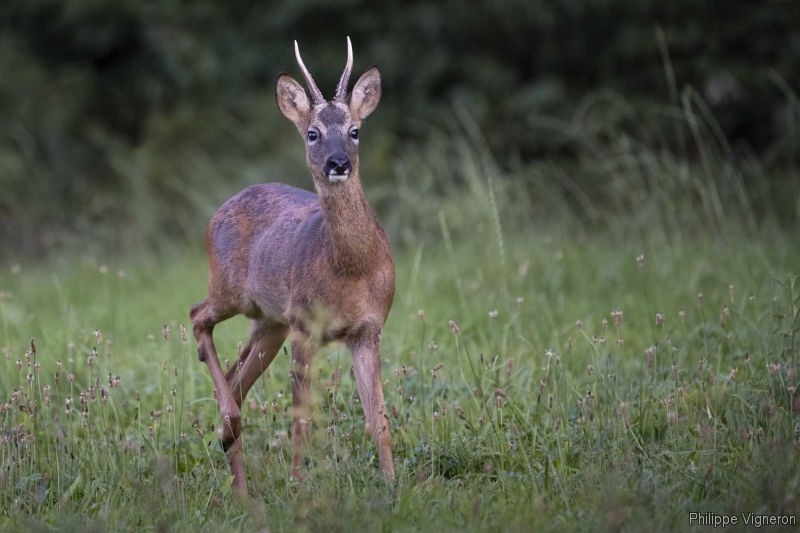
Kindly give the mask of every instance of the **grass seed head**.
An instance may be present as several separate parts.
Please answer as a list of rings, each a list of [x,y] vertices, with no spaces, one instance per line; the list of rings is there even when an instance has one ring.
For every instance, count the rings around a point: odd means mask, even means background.
[[[623,312],[621,309],[617,309],[613,311],[612,310],[611,315],[615,325],[617,328],[621,327],[621,326],[623,322]]]
[[[448,323],[454,335],[458,336],[460,334],[460,330],[457,324],[453,320],[449,320],[449,322]]]

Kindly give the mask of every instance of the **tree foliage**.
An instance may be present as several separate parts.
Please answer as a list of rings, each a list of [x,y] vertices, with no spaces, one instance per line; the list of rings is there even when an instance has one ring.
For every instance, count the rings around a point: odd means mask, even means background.
[[[6,0],[0,8],[0,227],[3,251],[37,252],[64,243],[68,235],[94,235],[104,241],[137,241],[147,230],[169,231],[192,214],[196,173],[216,174],[221,196],[228,193],[238,173],[250,180],[269,181],[271,171],[296,179],[303,173],[281,153],[298,154],[297,141],[274,110],[272,81],[280,70],[297,74],[291,42],[296,38],[318,83],[329,96],[344,65],[346,34],[353,38],[357,71],[374,62],[381,66],[385,88],[371,149],[382,180],[391,175],[391,164],[409,143],[421,143],[443,128],[443,118],[452,108],[465,109],[500,160],[523,164],[541,157],[573,157],[572,149],[538,127],[545,116],[572,120],[586,109],[586,94],[606,94],[612,100],[680,105],[688,85],[707,103],[725,137],[773,160],[796,160],[794,91],[800,86],[800,4],[791,1],[661,2],[654,0],[522,0],[411,2],[299,0],[270,2],[150,0]],[[601,114],[596,120],[623,120],[613,114]]]

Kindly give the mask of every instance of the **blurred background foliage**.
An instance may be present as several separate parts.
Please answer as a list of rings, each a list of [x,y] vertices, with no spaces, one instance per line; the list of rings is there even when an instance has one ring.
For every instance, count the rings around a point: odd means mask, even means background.
[[[310,189],[301,140],[275,107],[273,80],[283,70],[299,79],[291,41],[298,39],[306,64],[329,97],[344,66],[346,34],[354,40],[356,78],[371,62],[380,65],[385,89],[382,104],[364,129],[362,148],[365,187],[395,243],[411,243],[440,230],[437,210],[446,213],[454,231],[460,231],[459,214],[478,198],[502,201],[504,224],[522,229],[554,215],[584,232],[624,213],[649,221],[656,213],[669,228],[697,222],[713,226],[738,215],[751,230],[766,224],[790,227],[799,222],[798,145],[800,66],[800,2],[793,0],[746,1],[570,0],[417,1],[301,0],[260,2],[197,0],[4,0],[0,12],[0,259],[95,247],[118,252],[200,241],[209,215],[233,193],[251,183],[280,180]],[[700,218],[683,216],[696,209]]]

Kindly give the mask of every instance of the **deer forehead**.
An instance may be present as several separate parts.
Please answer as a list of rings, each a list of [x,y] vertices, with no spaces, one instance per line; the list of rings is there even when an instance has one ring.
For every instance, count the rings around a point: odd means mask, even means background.
[[[349,107],[345,104],[338,102],[327,102],[318,106],[313,109],[310,125],[319,129],[324,132],[331,132],[337,130],[345,130],[354,123]]]

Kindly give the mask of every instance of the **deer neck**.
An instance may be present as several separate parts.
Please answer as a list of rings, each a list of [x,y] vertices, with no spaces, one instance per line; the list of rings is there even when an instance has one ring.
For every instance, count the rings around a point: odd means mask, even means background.
[[[345,182],[335,186],[325,187],[317,187],[324,218],[325,231],[328,238],[334,268],[341,273],[347,275],[360,275],[373,269],[381,232],[376,215],[369,205],[362,189],[357,169],[354,170]]]

